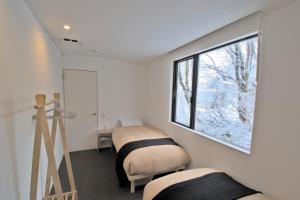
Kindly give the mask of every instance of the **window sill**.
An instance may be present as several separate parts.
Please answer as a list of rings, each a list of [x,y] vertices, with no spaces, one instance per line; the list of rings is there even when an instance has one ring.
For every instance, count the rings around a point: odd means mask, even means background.
[[[224,145],[233,149],[238,150],[238,151],[248,155],[252,154],[250,150],[246,150],[242,148],[236,146],[225,142],[216,138],[212,137],[200,132],[189,128],[174,122],[169,121],[169,123],[176,126],[184,129],[192,133],[202,136],[215,142],[220,143]]]

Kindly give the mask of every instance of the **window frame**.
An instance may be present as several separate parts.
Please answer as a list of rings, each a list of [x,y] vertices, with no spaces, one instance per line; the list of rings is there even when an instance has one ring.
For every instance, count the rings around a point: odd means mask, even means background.
[[[174,61],[173,64],[172,97],[171,104],[172,102],[171,109],[171,122],[184,127],[194,132],[199,133],[199,131],[195,130],[196,103],[197,101],[197,90],[198,72],[198,68],[199,68],[198,64],[200,55],[212,51],[240,42],[254,38],[258,39],[257,64],[256,72],[257,70],[256,78],[257,80],[258,74],[259,61],[260,45],[260,35],[259,33],[255,33],[244,37],[234,40],[225,43],[205,50],[183,58]],[[192,93],[191,100],[190,115],[190,119],[189,126],[186,125],[178,122],[175,120],[176,112],[176,107],[177,87],[178,63],[185,61],[191,59],[193,59],[193,63],[192,86]],[[250,154],[250,148],[249,152],[246,150],[234,145],[225,142],[216,138],[214,138],[204,133],[200,133],[201,135],[219,142],[223,144],[234,148],[246,153]]]
[[[195,122],[192,121],[192,118],[194,118],[195,113],[192,112],[195,106],[196,101],[195,100],[194,83],[195,83],[194,79],[196,75],[197,76],[198,71],[196,71],[198,67],[195,67],[195,61],[196,61],[198,65],[198,58],[195,59],[194,55],[190,56],[188,56],[184,58],[174,61],[173,79],[172,96],[172,108],[171,121],[176,123],[187,128],[190,128],[194,126]],[[188,125],[178,122],[177,123],[175,119],[176,115],[176,106],[177,100],[176,102],[177,92],[177,82],[178,68],[178,64],[181,62],[187,61],[189,60],[192,59],[193,61],[192,83],[192,94],[191,98],[190,119],[189,125]]]

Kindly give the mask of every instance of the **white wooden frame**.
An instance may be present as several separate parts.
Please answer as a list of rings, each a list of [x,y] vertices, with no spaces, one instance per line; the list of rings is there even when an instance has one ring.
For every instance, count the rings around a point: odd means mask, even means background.
[[[77,200],[78,198],[77,191],[75,185],[73,173],[68,148],[63,121],[64,117],[60,108],[60,93],[54,93],[54,99],[47,103],[46,102],[46,96],[42,94],[35,95],[36,100],[36,104],[34,107],[37,111],[35,116],[36,122],[36,127],[35,132],[33,153],[32,168],[31,178],[30,193],[30,200],[36,200],[37,196],[38,177],[39,171],[40,156],[42,137],[44,140],[48,161],[47,173],[45,189],[44,200]],[[57,129],[57,125],[59,125],[65,159],[71,191],[63,193],[62,190],[54,153],[54,147]],[[49,105],[54,105],[53,120],[51,134],[50,133],[47,118],[48,120],[47,112],[45,107]],[[51,177],[52,179],[55,192],[55,195],[49,196]]]
[[[146,175],[133,175],[133,176],[129,174],[128,170],[125,170],[127,177],[130,182],[131,186],[130,187],[130,191],[131,193],[135,193],[136,181],[140,180],[149,179],[151,181],[155,175],[159,175],[160,174]],[[185,165],[181,166],[173,170],[171,170],[175,172],[185,169]]]

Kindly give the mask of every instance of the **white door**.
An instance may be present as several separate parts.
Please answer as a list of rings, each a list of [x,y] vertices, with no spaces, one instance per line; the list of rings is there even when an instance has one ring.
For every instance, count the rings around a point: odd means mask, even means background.
[[[64,90],[65,108],[67,111],[71,111],[77,113],[76,119],[67,119],[65,123],[66,125],[66,133],[69,145],[70,151],[76,151],[97,148],[97,141],[96,132],[98,125],[98,106],[97,75],[96,71],[75,70],[69,69],[64,69]]]

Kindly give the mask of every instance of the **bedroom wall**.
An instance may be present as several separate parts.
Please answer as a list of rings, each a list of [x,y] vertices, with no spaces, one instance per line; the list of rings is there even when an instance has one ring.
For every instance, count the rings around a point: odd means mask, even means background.
[[[59,51],[53,44],[32,13],[23,0],[5,0],[0,2],[0,30],[1,34],[0,41],[0,132],[0,189],[1,199],[10,200],[28,200],[29,196],[33,142],[35,126],[35,121],[31,119],[35,111],[33,108],[35,102],[34,95],[37,93],[44,93],[51,96],[54,91],[62,92],[61,69],[61,56]],[[46,170],[45,150],[43,149],[41,165],[41,170],[44,175]],[[57,150],[56,148],[57,164],[61,161],[62,155],[59,141]],[[41,199],[41,193],[43,190],[39,182],[38,198]],[[44,179],[40,176],[40,181]]]
[[[173,137],[188,151],[192,158],[191,168],[200,167],[212,167],[224,170],[241,182],[261,191],[275,199],[294,200],[299,198],[300,172],[300,150],[299,146],[300,136],[299,132],[300,116],[300,109],[299,76],[300,72],[298,55],[300,51],[299,38],[300,32],[299,19],[300,1],[292,1],[294,2],[264,11],[262,17],[262,47],[260,68],[252,145],[252,154],[248,155],[231,148],[215,142],[169,122],[170,110],[170,93],[173,62],[175,60],[233,38],[239,32],[241,27],[248,27],[249,18],[237,22],[215,32],[156,60],[148,67],[147,122],[152,125],[161,128]]]
[[[120,119],[144,119],[145,113],[145,99],[146,91],[145,93],[146,83],[146,67],[141,64],[126,61],[114,60],[97,57],[91,57],[71,55],[65,55],[63,58],[63,66],[67,69],[77,69],[94,70],[98,71],[98,99],[99,127],[102,128],[106,126],[112,128],[118,126]]]

